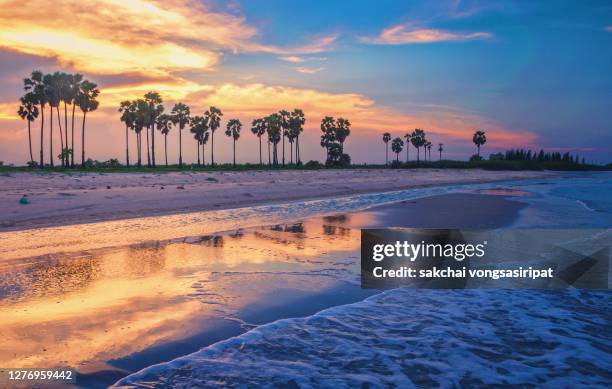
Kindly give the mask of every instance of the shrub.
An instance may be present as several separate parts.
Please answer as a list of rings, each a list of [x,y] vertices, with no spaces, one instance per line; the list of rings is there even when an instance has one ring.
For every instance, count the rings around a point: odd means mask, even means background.
[[[309,160],[304,166],[305,168],[312,169],[319,169],[323,167],[323,166],[319,161],[313,160]]]

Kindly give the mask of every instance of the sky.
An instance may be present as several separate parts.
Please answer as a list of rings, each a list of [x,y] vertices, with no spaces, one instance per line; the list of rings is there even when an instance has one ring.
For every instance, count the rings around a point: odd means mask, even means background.
[[[344,148],[356,163],[383,163],[385,158],[384,131],[399,137],[416,128],[423,128],[432,144],[444,143],[444,157],[465,160],[476,151],[470,139],[475,130],[484,129],[488,138],[483,154],[519,147],[577,153],[592,162],[612,163],[612,3],[608,1],[471,1],[459,0],[421,1],[308,1],[90,0],[23,1],[0,0],[0,161],[22,165],[28,160],[27,123],[17,116],[18,100],[23,94],[23,80],[32,70],[78,72],[100,86],[99,109],[88,115],[86,152],[93,159],[125,158],[124,129],[117,110],[120,101],[137,98],[151,90],[160,92],[167,112],[179,101],[190,105],[192,113],[201,115],[212,104],[224,112],[222,128],[215,133],[215,161],[231,162],[232,142],[222,131],[228,119],[239,118],[245,126],[236,147],[238,162],[258,162],[258,140],[250,131],[251,120],[284,109],[303,108],[307,124],[301,140],[302,160],[324,160],[325,154],[319,143],[321,117],[328,116],[349,118],[353,127]],[[183,135],[184,159],[194,162],[197,145],[187,131]],[[168,137],[169,160],[176,163],[178,152],[178,129],[173,129]],[[40,146],[38,120],[32,125],[34,155]],[[162,141],[155,146],[158,160],[163,153]],[[48,123],[45,123],[45,154],[48,150]],[[135,156],[135,138],[131,135],[131,153]],[[60,150],[58,134],[54,151]],[[81,155],[78,141],[75,155]]]

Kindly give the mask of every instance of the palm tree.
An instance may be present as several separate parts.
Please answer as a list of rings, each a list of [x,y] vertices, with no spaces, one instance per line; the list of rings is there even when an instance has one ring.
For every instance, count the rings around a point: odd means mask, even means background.
[[[193,116],[190,121],[190,132],[194,134],[194,138],[197,142],[197,162],[198,166],[201,166],[200,157],[200,145],[204,145],[203,144],[204,135],[208,130],[207,118],[200,116]],[[202,158],[204,157],[202,154]]]
[[[242,125],[239,119],[230,119],[227,124],[225,134],[229,137],[233,137],[233,165],[236,166],[236,142],[239,138]]]
[[[442,160],[443,144],[444,143],[439,143],[439,147],[438,150],[440,155],[439,159],[440,157],[440,161]]]
[[[77,105],[75,100],[79,90],[80,90],[83,77],[80,73],[70,75],[69,84],[66,97],[69,101],[72,106],[71,123],[71,143],[72,149],[70,166],[73,167],[75,166],[74,161],[74,124],[75,110]],[[128,165],[129,168],[129,162]]]
[[[421,129],[415,129],[411,135],[410,140],[412,144],[417,150],[417,162],[421,161],[420,160],[420,147],[424,146],[427,141],[426,142],[425,136],[425,132]]]
[[[477,147],[477,154],[479,158],[480,156],[480,147],[485,144],[487,140],[486,135],[484,130],[478,130],[474,133],[473,138],[473,142]]]
[[[277,167],[278,163],[278,148],[277,146],[281,139],[281,117],[278,113],[274,113],[265,118],[267,127],[268,137],[269,142],[271,142],[273,147],[272,158],[272,164]]]
[[[134,128],[136,117],[136,104],[132,101],[127,100],[120,103],[119,112],[122,113],[120,120],[125,124],[125,131],[126,153],[126,165],[129,169],[130,165],[129,154],[129,129]]]
[[[189,123],[190,110],[188,106],[182,103],[177,103],[173,108],[171,114],[172,121],[174,125],[179,124],[179,167],[182,167],[182,131],[187,123]]]
[[[336,141],[336,122],[334,118],[329,116],[325,116],[321,121],[320,130],[321,128],[322,134],[320,140],[320,145],[326,149],[326,163],[331,160],[330,148]]]
[[[404,135],[406,147],[406,162],[409,162],[409,153],[411,134],[409,133],[407,133]]]
[[[261,137],[266,133],[266,129],[265,120],[260,118],[252,120],[252,124],[251,127],[251,131],[254,135],[258,137],[259,141],[259,147],[260,165],[264,166],[263,165],[262,156],[262,146]]]
[[[97,84],[91,82],[85,79],[81,84],[80,89],[75,99],[77,104],[83,113],[82,126],[82,167],[85,163],[85,132],[86,114],[97,109],[99,105],[99,103],[96,99],[100,93]]]
[[[427,141],[426,145],[425,145],[427,149],[428,155],[429,153],[428,157],[428,160],[431,161],[431,151],[432,143],[429,141]]]
[[[18,114],[22,119],[27,120],[28,126],[28,130],[29,150],[31,165],[34,165],[34,162],[32,148],[31,127],[31,123],[38,117],[39,113],[38,107],[36,106],[37,102],[36,97],[33,93],[30,92],[20,99],[21,104],[18,111]]]
[[[41,169],[44,168],[44,147],[43,143],[44,129],[44,113],[47,102],[47,97],[45,92],[44,76],[42,72],[38,71],[32,71],[30,78],[24,79],[24,90],[27,92],[32,93],[40,107],[41,120],[40,135],[40,165]]]
[[[69,144],[68,137],[68,125],[67,108],[67,104],[72,101],[70,94],[71,94],[71,89],[70,91],[72,75],[62,72],[58,74],[58,82],[60,101],[64,103],[64,130],[65,148],[64,165],[66,168],[69,167],[70,162],[69,158],[72,150]],[[59,111],[58,114],[59,117]]]
[[[45,74],[43,78],[44,88],[45,92],[46,100],[49,105],[50,113],[50,131],[49,142],[50,146],[49,157],[49,161],[50,167],[54,168],[53,151],[53,108],[59,105],[59,98],[57,95],[57,88],[55,88],[56,81],[56,77],[51,74]]]
[[[344,150],[343,145],[346,139],[350,134],[350,126],[351,124],[349,120],[340,117],[336,120],[335,131],[335,139],[339,142],[340,146],[340,153],[344,155]]]
[[[159,93],[151,91],[144,95],[144,100],[148,103],[149,107],[149,119],[148,123],[151,130],[151,158],[152,166],[156,168],[155,147],[155,126],[157,119],[157,117],[163,113],[164,109],[163,105],[160,105],[163,101]]]
[[[302,110],[295,108],[291,114],[290,124],[291,130],[295,138],[296,144],[296,162],[298,165],[301,164],[301,159],[299,139],[301,132],[303,132],[303,126],[305,123],[305,118],[304,114]]]
[[[391,146],[393,152],[396,153],[396,162],[399,163],[399,153],[403,150],[404,142],[400,137],[397,137],[392,141]]]
[[[171,115],[166,114],[162,114],[157,117],[156,124],[157,130],[159,130],[164,137],[164,144],[165,164],[166,168],[168,166],[167,149],[167,136],[171,129],[173,124]]]
[[[282,165],[285,166],[285,137],[287,134],[290,128],[289,123],[290,118],[290,114],[289,112],[285,110],[281,110],[278,114],[280,118],[280,125],[281,129],[280,129],[282,136]]]
[[[214,160],[214,134],[216,130],[220,127],[221,117],[223,114],[219,108],[212,106],[205,112],[204,117],[207,118],[209,128],[211,132],[211,164],[213,167],[215,163]]]
[[[388,165],[388,143],[391,139],[391,135],[389,132],[385,132],[383,135],[382,139],[386,146],[386,163],[384,164]]]
[[[138,99],[134,102],[136,110],[135,111],[134,130],[137,136],[137,166],[140,167],[142,166],[142,131],[145,127],[147,122],[148,110],[148,104],[142,99]]]

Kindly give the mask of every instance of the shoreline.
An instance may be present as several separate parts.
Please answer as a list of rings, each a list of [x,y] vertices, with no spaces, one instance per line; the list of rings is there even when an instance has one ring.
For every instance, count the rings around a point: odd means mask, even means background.
[[[265,171],[198,173],[185,172],[150,175],[130,173],[51,175],[40,176],[35,173],[18,173],[13,176],[0,176],[0,233],[40,228],[132,219],[217,210],[225,210],[250,206],[280,203],[303,200],[316,200],[356,194],[391,192],[401,190],[451,185],[491,183],[500,181],[559,177],[559,173],[552,172],[467,170],[463,171],[450,171],[442,169],[396,170],[364,170],[326,171],[281,171],[269,173]],[[17,202],[22,194],[28,194],[30,204],[22,205]]]

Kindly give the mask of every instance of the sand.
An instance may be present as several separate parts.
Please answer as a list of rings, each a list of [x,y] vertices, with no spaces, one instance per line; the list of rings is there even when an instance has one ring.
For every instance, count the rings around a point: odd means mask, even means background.
[[[446,169],[384,170],[353,169],[349,170],[206,172],[136,173],[13,173],[0,176],[0,231],[4,231],[122,219],[239,207],[248,205],[370,192],[379,192],[427,186],[457,183],[475,183],[514,179],[553,177],[557,173],[525,171],[495,171]],[[23,205],[18,201],[25,193],[29,199],[29,204]]]

